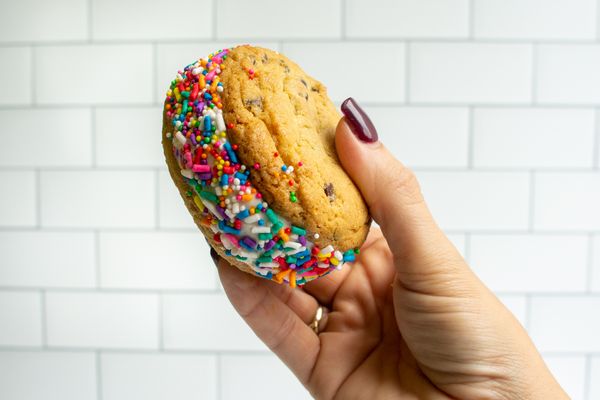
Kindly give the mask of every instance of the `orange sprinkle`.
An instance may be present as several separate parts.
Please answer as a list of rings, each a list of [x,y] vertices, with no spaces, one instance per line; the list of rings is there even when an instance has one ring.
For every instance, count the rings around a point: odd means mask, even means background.
[[[251,201],[253,199],[253,195],[250,194],[246,194],[242,196],[242,199],[247,202],[247,201]]]
[[[295,288],[296,286],[296,272],[295,270],[291,270],[290,276],[289,279],[290,287]]]
[[[284,271],[282,271],[276,274],[274,280],[279,283],[281,283],[283,282],[283,278],[287,276],[290,272],[292,270],[288,269]]]

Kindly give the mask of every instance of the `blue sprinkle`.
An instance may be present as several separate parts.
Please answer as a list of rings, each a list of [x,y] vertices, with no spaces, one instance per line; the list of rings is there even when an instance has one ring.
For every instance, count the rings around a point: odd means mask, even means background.
[[[227,174],[223,174],[221,177],[220,183],[222,187],[223,186],[228,185],[229,177],[229,175]]]
[[[258,225],[263,226],[264,226],[265,223],[264,220],[260,219],[259,221],[258,219]]]
[[[284,165],[281,167],[282,171],[286,171],[287,170],[287,166],[285,165]]]
[[[206,115],[204,118],[204,131],[206,132],[210,132],[212,129],[212,124],[211,119],[209,115]]]
[[[246,209],[238,213],[236,217],[241,220],[246,218],[250,215],[249,210]]]
[[[355,261],[355,256],[352,254],[345,254],[343,257],[343,261],[346,262],[351,262]]]

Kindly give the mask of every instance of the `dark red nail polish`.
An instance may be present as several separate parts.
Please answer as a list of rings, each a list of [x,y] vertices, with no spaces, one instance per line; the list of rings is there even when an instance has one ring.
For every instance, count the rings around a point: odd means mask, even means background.
[[[372,143],[378,141],[378,136],[377,131],[369,117],[353,98],[349,97],[341,104],[341,110],[345,117],[353,133],[363,142]]]

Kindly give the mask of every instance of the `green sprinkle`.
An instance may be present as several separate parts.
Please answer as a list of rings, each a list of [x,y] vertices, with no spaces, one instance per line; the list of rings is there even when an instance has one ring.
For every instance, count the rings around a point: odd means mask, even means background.
[[[191,190],[188,190],[186,193],[187,197],[192,197],[193,193]]]
[[[354,251],[355,254],[360,254],[360,249],[359,248],[355,248]]]
[[[271,231],[274,235],[275,234],[283,227],[283,223],[279,221],[278,221],[274,223],[275,224],[271,227]],[[268,214],[268,211],[267,212]]]
[[[215,203],[218,203],[218,198],[214,193],[206,191],[200,191],[200,196],[206,199]]]
[[[272,238],[272,234],[270,233],[259,233],[258,236],[259,240],[268,240]]]
[[[188,97],[189,99],[190,92],[188,91],[182,91],[181,94],[183,97],[187,99]]]
[[[277,216],[273,210],[269,208],[268,210],[267,208],[266,214],[271,223],[276,224],[280,221],[279,220]]]
[[[295,263],[294,264],[297,262],[297,258],[293,256],[288,256],[286,258],[286,262],[289,264]]]
[[[260,263],[265,263],[272,262],[272,258],[269,256],[263,255],[257,259],[257,262]]]
[[[290,201],[294,203],[297,202],[297,198],[296,197],[295,192],[290,192]]]
[[[185,115],[187,113],[188,107],[188,100],[183,100],[182,113],[183,114]]]
[[[291,230],[291,232],[296,234],[300,236],[305,236],[307,231],[299,227],[295,226],[292,225]]]

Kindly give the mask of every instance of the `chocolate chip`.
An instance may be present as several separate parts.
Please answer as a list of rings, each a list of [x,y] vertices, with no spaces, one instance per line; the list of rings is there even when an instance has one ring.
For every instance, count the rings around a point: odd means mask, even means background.
[[[266,53],[262,55],[262,62],[263,64],[267,62],[268,62],[268,57]]]
[[[306,101],[308,101],[309,96],[307,95],[309,94],[305,94],[304,96]]]
[[[282,60],[279,60],[280,64],[284,69],[285,73],[289,73],[290,71],[290,69],[288,65]]]
[[[311,87],[311,91],[318,93],[320,93],[319,89],[315,87]]]
[[[307,83],[304,79],[300,79],[301,83],[306,87],[308,87]]]
[[[244,103],[247,108],[254,106],[256,106],[263,110],[263,105],[261,96],[257,98],[250,99],[246,99],[245,98]]]
[[[334,187],[332,183],[326,183],[328,184],[324,185],[324,191],[330,202],[333,202],[335,199]]]

